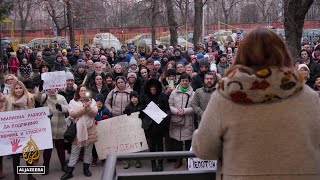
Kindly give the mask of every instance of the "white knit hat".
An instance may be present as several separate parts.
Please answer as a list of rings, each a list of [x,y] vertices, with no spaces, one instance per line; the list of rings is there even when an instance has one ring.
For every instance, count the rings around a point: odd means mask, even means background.
[[[66,80],[74,80],[74,76],[71,72],[67,71],[66,74]]]
[[[300,70],[302,68],[306,68],[310,74],[310,70],[306,64],[299,64],[298,66],[298,70]]]

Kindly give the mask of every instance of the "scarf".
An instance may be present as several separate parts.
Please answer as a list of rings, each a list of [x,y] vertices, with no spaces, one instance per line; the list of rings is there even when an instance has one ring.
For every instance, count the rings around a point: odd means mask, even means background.
[[[303,89],[304,83],[304,79],[299,73],[296,69],[285,67],[280,68],[278,67],[271,68],[266,68],[258,70],[254,70],[249,68],[245,73],[244,70],[236,69],[231,72],[228,76],[221,79],[218,85],[218,91],[220,94],[234,102],[239,103],[249,104],[258,103],[273,102],[288,98],[293,95],[299,92]]]
[[[100,93],[101,90],[103,85],[102,84],[100,85],[96,85],[98,92]]]
[[[189,87],[189,85],[185,88],[184,88],[180,85],[179,84],[179,88],[182,93],[186,93],[188,91]]]
[[[77,136],[77,140],[79,147],[86,146],[89,144],[88,139],[88,128],[91,128],[94,124],[94,117],[90,117],[86,114],[85,114],[76,119]],[[72,100],[69,105],[70,109],[74,110],[78,110],[83,108],[83,103],[80,101],[76,101]],[[90,106],[92,109],[98,111],[97,105],[96,104],[94,100],[92,99]]]

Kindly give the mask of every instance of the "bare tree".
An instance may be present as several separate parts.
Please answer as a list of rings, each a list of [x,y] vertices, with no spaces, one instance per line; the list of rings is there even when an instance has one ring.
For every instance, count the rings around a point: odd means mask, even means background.
[[[284,21],[285,35],[286,41],[293,56],[295,57],[299,57],[299,52],[301,48],[301,40],[304,23],[305,17],[310,7],[314,1],[315,0],[302,0],[298,1],[288,0],[283,0],[284,4]]]
[[[176,23],[175,16],[173,9],[173,5],[172,0],[166,0],[166,5],[168,17],[168,23],[170,31],[170,45],[171,45],[176,48],[178,44],[178,36],[177,32],[178,24]]]
[[[70,0],[65,0],[67,12],[68,25],[69,29],[69,30],[70,46],[73,47],[75,46],[75,38],[74,29],[73,20],[72,5],[72,1]]]
[[[227,24],[230,23],[230,19],[229,21],[230,15],[233,9],[236,5],[237,4],[242,1],[238,0],[221,0],[221,6],[225,20],[225,22],[223,23]],[[226,24],[225,27],[227,30],[228,26]]]
[[[61,3],[65,3],[63,1],[60,3],[56,1],[58,0],[42,0],[43,5],[45,9],[49,15],[52,19],[56,27],[57,31],[57,35],[60,36],[61,36],[61,31],[68,27],[68,26],[66,22],[65,23],[66,19],[62,22],[60,19],[62,18],[66,18],[63,16],[67,15],[64,13],[66,13],[64,8],[65,8],[63,4]]]
[[[203,0],[194,0],[194,6],[195,16],[193,26],[194,26],[193,41],[194,45],[195,45],[199,42],[203,29],[202,23],[203,19],[203,6],[205,5],[206,1],[203,2]]]
[[[19,21],[20,26],[21,28],[21,32],[20,36],[23,42],[25,37],[26,32],[26,28],[28,19],[30,15],[31,6],[36,2],[32,0],[15,0],[14,5],[15,3],[16,11],[18,11]]]
[[[258,10],[256,5],[254,4],[250,4],[248,5],[247,5],[242,8],[240,18],[241,18],[241,22],[246,23],[250,23],[257,22],[258,20]]]

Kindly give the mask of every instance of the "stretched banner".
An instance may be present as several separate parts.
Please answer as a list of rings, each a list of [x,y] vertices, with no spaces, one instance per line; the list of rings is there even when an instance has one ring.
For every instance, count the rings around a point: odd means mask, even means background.
[[[49,111],[48,107],[38,108],[25,110],[2,112],[0,112],[0,156],[20,153],[28,151],[44,150],[45,149],[53,148],[52,139],[51,125],[50,120],[48,117]]]
[[[51,72],[43,73],[41,74],[41,78],[44,82],[43,87],[44,90],[50,89],[54,89],[56,88],[60,89],[61,88],[65,88],[66,86],[66,75],[65,71],[54,71],[56,72]]]
[[[140,118],[138,118],[138,113],[134,113],[129,116],[123,115],[115,117],[101,121],[99,121],[97,126],[98,140],[95,144],[96,149],[98,156],[100,160],[106,159],[107,155],[113,153],[124,153],[137,152],[142,151],[148,149],[148,147],[144,131],[141,127],[142,122]]]

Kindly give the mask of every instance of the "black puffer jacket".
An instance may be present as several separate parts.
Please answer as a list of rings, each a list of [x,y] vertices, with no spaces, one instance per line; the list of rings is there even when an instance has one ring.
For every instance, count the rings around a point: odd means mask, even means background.
[[[162,86],[159,80],[154,78],[153,78],[149,80],[148,80],[145,86],[145,89],[143,97],[142,95],[141,108],[142,110],[146,108],[148,104],[152,101],[160,107],[160,109],[168,115],[160,124],[158,124],[142,111],[141,110],[139,116],[142,120],[142,128],[146,131],[146,135],[150,137],[147,138],[151,138],[155,137],[157,138],[161,137],[164,137],[166,133],[169,129],[170,115],[170,108],[168,100],[168,96],[164,93],[162,91]],[[155,86],[158,92],[154,95],[151,94],[150,89],[151,86]]]

